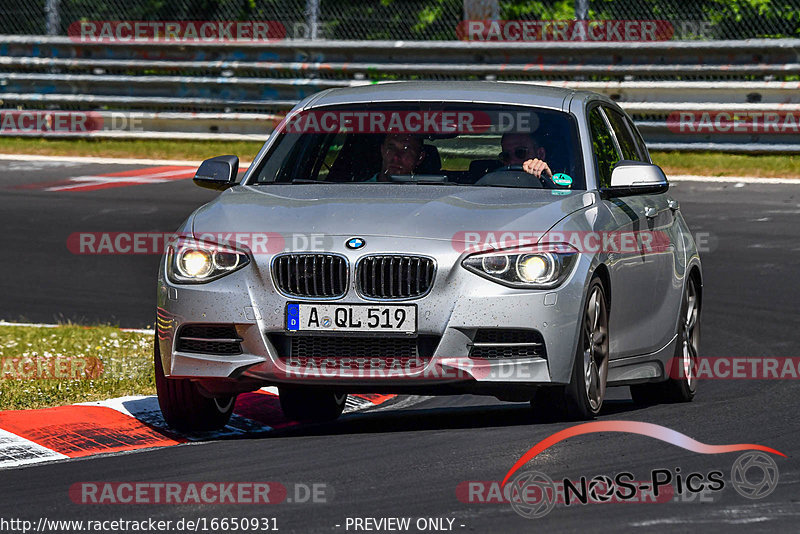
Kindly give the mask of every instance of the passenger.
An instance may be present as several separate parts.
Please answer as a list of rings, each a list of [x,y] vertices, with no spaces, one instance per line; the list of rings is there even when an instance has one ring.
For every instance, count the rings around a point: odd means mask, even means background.
[[[389,175],[406,175],[413,174],[415,169],[419,166],[424,159],[423,140],[418,136],[410,134],[387,134],[380,148],[382,160],[381,171],[365,181],[368,182],[390,182]]]

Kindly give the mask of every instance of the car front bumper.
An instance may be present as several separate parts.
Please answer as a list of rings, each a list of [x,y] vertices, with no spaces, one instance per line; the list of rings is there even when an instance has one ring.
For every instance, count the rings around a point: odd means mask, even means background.
[[[227,276],[205,284],[173,284],[166,278],[165,259],[161,261],[158,289],[158,337],[166,375],[174,377],[188,377],[224,388],[236,389],[236,383],[248,385],[307,384],[388,391],[418,388],[438,388],[450,385],[477,386],[560,384],[569,382],[576,346],[590,259],[583,254],[567,280],[558,288],[546,290],[525,290],[506,287],[481,277],[460,267],[464,255],[449,243],[438,240],[369,237],[370,252],[348,250],[344,244],[347,236],[333,236],[328,242],[342,245],[323,251],[347,256],[351,270],[360,257],[368,254],[403,253],[429,256],[436,259],[437,269],[432,289],[424,297],[399,301],[378,301],[362,298],[354,288],[353,274],[345,297],[325,303],[358,304],[414,304],[417,308],[417,336],[435,340],[433,351],[418,366],[377,368],[374,364],[365,369],[310,366],[298,367],[276,340],[291,335],[286,330],[286,304],[300,300],[281,293],[273,282],[270,269],[271,255],[256,255],[246,267]],[[546,353],[545,357],[471,358],[470,352],[476,332],[481,329],[534,330],[541,335]],[[177,332],[186,324],[233,324],[241,341],[241,354],[210,354],[177,350]]]

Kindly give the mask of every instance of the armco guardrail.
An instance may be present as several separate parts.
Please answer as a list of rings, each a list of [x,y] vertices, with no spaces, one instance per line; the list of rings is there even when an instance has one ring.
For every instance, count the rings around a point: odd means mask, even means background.
[[[750,65],[754,63],[769,65],[798,63],[798,39],[774,39],[731,41],[576,42],[516,42],[512,43],[451,41],[356,41],[284,40],[265,43],[249,42],[236,43],[224,42],[80,42],[67,37],[13,36],[0,36],[0,55],[11,57],[39,57],[77,59],[128,59],[263,62],[278,63],[285,62],[322,63],[341,62],[355,65],[377,63],[426,63],[450,65],[489,64],[519,64],[523,65],[558,64],[565,58],[573,59],[572,65],[598,65],[607,68],[616,64],[647,65],[672,64],[703,65]]]
[[[209,138],[266,137],[276,118],[300,99],[319,90],[389,80],[418,79],[454,80],[483,79],[544,84],[602,92],[620,103],[641,127],[644,137],[653,148],[785,152],[799,152],[797,132],[785,131],[677,131],[667,120],[677,112],[742,113],[800,115],[800,39],[690,42],[596,43],[535,42],[521,43],[463,42],[368,42],[287,40],[268,43],[106,43],[78,42],[66,37],[0,36],[0,98],[4,108],[120,111],[141,113],[141,127],[136,131],[91,132],[93,136],[144,136],[174,132]]]

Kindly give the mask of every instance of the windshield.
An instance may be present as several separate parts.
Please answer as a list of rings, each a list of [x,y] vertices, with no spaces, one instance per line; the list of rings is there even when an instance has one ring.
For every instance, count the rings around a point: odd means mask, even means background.
[[[383,104],[325,107],[293,114],[287,117],[275,132],[278,138],[248,183],[252,185],[283,183],[441,184],[448,185],[585,190],[585,179],[575,118],[566,113],[540,108],[446,103]]]

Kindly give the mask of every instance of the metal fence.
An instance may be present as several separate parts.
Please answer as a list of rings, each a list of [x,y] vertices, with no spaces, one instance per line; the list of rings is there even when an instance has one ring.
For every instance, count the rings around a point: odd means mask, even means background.
[[[138,128],[95,131],[86,136],[236,139],[266,137],[279,118],[300,99],[323,89],[394,80],[489,80],[545,84],[602,92],[618,102],[634,119],[652,148],[687,150],[707,149],[752,152],[800,152],[800,137],[763,129],[712,134],[707,132],[675,132],[668,122],[678,112],[768,114],[774,119],[800,117],[800,0],[169,0],[0,0],[0,112],[11,118],[16,111],[70,110],[97,113],[105,123],[136,115]],[[670,34],[652,42],[579,42],[552,40],[548,42],[464,42],[456,29],[466,21],[500,21],[635,20],[669,22]],[[77,21],[204,21],[280,21],[288,33],[268,42],[84,41],[66,34]],[[2,128],[0,135],[12,135],[15,130]]]
[[[668,123],[679,112],[712,113],[740,112],[800,117],[800,39],[697,42],[619,43],[501,43],[287,40],[267,44],[77,43],[66,37],[0,36],[0,100],[4,109],[94,111],[113,122],[115,112],[136,116],[137,130],[97,131],[91,137],[181,137],[223,139],[265,138],[282,114],[301,98],[324,89],[395,80],[493,80],[543,84],[602,92],[617,101],[635,120],[649,145],[655,149],[740,151],[745,152],[800,152],[797,131],[677,132]]]
[[[669,22],[673,28],[672,39],[728,39],[800,37],[800,0],[433,0],[173,0],[166,2],[147,0],[1,0],[0,5],[0,34],[23,35],[65,35],[71,23],[83,20],[135,21],[140,20],[169,21],[204,20],[260,20],[279,21],[286,27],[287,37],[344,40],[452,40],[458,38],[457,27],[464,20],[488,19],[542,21],[583,19],[594,20],[656,20]]]

